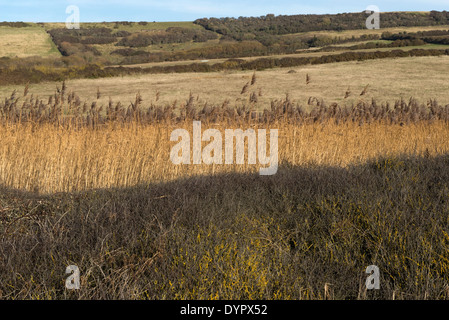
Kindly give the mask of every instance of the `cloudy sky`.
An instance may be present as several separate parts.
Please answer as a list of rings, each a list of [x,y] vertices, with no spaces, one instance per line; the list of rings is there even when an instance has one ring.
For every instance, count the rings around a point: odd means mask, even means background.
[[[81,22],[116,21],[189,21],[204,17],[223,17],[260,16],[270,13],[278,15],[283,14],[310,14],[356,12],[364,11],[370,5],[376,5],[382,11],[412,11],[449,10],[449,0],[373,0],[369,1],[361,0],[342,0],[338,1],[322,0],[308,0],[304,1],[296,0],[226,0],[166,0],[160,1],[150,0],[34,0],[0,0],[0,21],[54,22],[64,22],[68,16],[65,9],[70,5],[79,6]]]

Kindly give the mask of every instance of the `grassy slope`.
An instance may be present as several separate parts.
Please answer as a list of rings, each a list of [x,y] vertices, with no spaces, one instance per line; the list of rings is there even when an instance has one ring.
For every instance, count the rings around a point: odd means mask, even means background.
[[[449,25],[443,26],[419,27],[408,27],[386,28],[375,30],[371,30],[363,29],[359,30],[331,31],[324,31],[308,32],[296,34],[288,34],[283,37],[296,37],[304,39],[309,39],[314,36],[323,36],[331,38],[337,38],[346,39],[354,37],[358,38],[363,35],[380,35],[384,32],[398,33],[401,32],[413,32],[431,30],[449,30]],[[145,48],[138,48],[141,50],[150,52],[165,51],[172,51],[183,50],[207,46],[212,46],[219,41],[215,40],[204,43],[194,43],[172,44],[157,46],[149,46]],[[118,48],[113,45],[96,45],[96,48],[102,52],[112,63],[117,63],[123,59],[122,57],[109,54],[114,50]],[[147,67],[157,65],[167,65],[188,64],[193,62],[191,61],[180,61],[172,62],[152,63],[138,64],[138,66]],[[407,50],[421,48],[430,49],[434,48],[443,49],[449,48],[449,46],[427,45],[429,46],[409,47],[403,47],[400,49]],[[317,53],[313,52],[313,47],[310,52],[301,53],[301,56],[321,56],[326,54],[322,52]],[[377,49],[359,50],[362,51],[387,51],[395,48],[384,48],[382,49]],[[347,46],[362,43],[366,43],[366,41],[362,41],[360,42],[353,42],[346,44],[342,44],[342,46]],[[224,59],[209,59],[210,64],[224,61]],[[274,57],[282,57],[286,56],[293,57],[297,55],[274,55]],[[245,60],[251,60],[261,57],[246,57]],[[328,54],[338,54],[339,52],[329,53]]]
[[[43,57],[60,57],[61,55],[48,34],[41,27],[37,26],[18,28],[0,26],[0,57],[14,57],[16,56],[21,58],[35,55]]]
[[[369,30],[365,29],[359,30],[347,30],[339,32],[335,31],[325,31],[309,32],[297,34],[292,34],[284,35],[284,37],[298,37],[307,39],[314,36],[325,36],[333,38],[338,37],[345,39],[353,37],[359,37],[363,35],[375,34],[380,35],[386,31],[394,33],[405,31],[410,32],[429,30],[448,30],[449,26],[433,26],[431,27],[407,27],[387,28],[376,30]],[[133,23],[130,25],[115,24],[114,22],[103,22],[101,23],[82,23],[82,27],[90,28],[91,27],[106,27],[110,28],[114,31],[124,30],[130,32],[136,32],[165,29],[169,27],[177,27],[202,29],[202,27],[191,22],[150,22],[145,25],[141,25],[137,23]],[[217,40],[201,43],[194,43],[170,44],[150,46],[138,49],[149,52],[166,51],[176,51],[215,45],[219,41]],[[93,45],[112,63],[118,63],[124,58],[117,55],[111,55],[110,53],[115,50],[123,47],[117,47],[113,44],[107,44],[103,45]],[[42,25],[45,30],[49,30],[55,28],[65,28],[65,23],[46,23]],[[24,32],[28,33],[28,29],[39,30],[43,27],[38,26],[29,28],[8,28],[17,30],[8,31],[18,35]],[[24,47],[9,48],[8,55],[23,55],[23,50],[29,50]],[[52,50],[50,53],[57,53],[56,47],[47,35],[47,41],[50,41]],[[40,50],[28,51],[29,52],[37,52],[36,55],[46,56],[48,52]],[[0,56],[4,55],[0,51]],[[24,54],[29,56],[29,53]]]
[[[193,29],[202,29],[202,27],[191,22],[148,22],[145,26],[138,23],[133,23],[130,25],[117,24],[113,22],[102,22],[100,23],[81,23],[81,28],[99,28],[106,27],[112,29],[113,33],[119,31],[127,31],[132,33],[137,32],[156,30],[164,30],[170,27],[179,27]],[[139,48],[139,50],[148,51],[158,51],[182,50],[201,47],[205,45],[210,45],[216,43],[216,41],[212,41],[208,43],[195,43],[169,44],[158,46],[150,46],[143,48]],[[115,50],[126,47],[118,47],[113,44],[106,44],[102,45],[92,45],[102,53],[102,56],[112,63],[118,63],[123,60],[123,57],[116,55],[111,55],[110,53]],[[45,30],[49,30],[57,28],[65,28],[65,23],[44,23]]]
[[[206,42],[190,42],[178,43],[155,45],[150,45],[146,47],[140,48],[135,48],[135,50],[143,51],[148,52],[163,52],[180,51],[185,50],[202,48],[217,45],[219,42],[218,38],[217,40],[210,40]],[[118,49],[123,49],[128,47],[117,46],[113,43],[111,44],[97,45],[99,44],[91,45],[101,52],[103,57],[104,57],[112,64],[117,64],[117,65],[123,61],[124,57],[116,54],[112,54],[110,53]],[[186,64],[192,63],[191,59],[190,61],[183,61],[179,63]]]

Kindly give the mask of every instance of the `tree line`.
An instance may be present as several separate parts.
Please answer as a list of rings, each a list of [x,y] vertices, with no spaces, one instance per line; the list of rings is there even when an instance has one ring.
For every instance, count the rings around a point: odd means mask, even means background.
[[[382,34],[382,39],[386,40],[401,41],[420,41],[424,43],[432,44],[436,44],[449,45],[449,30],[432,30],[428,31],[423,31],[410,33],[406,32],[394,33],[386,32]]]
[[[262,41],[266,38],[270,38],[270,35],[282,35],[313,31],[321,31],[325,30],[336,31],[366,29],[366,20],[368,16],[364,11],[360,13],[325,14],[319,15],[281,15],[277,16],[270,14],[259,17],[219,18],[204,18],[195,20],[194,23],[202,26],[206,29],[216,32],[226,37],[238,40],[256,39]],[[392,12],[382,13],[382,27],[387,28],[393,27],[420,26],[429,26],[449,24],[449,12],[445,11],[432,11],[428,13],[408,12]]]

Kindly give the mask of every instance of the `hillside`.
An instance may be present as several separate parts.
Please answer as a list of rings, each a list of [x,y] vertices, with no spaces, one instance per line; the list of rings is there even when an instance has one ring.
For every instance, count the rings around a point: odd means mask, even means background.
[[[121,21],[97,23],[82,23],[79,30],[66,29],[64,23],[38,23],[6,22],[0,23],[0,40],[5,44],[0,51],[0,85],[34,83],[79,78],[92,78],[145,73],[198,72],[233,70],[258,70],[280,66],[293,67],[301,65],[333,62],[422,55],[445,55],[449,41],[449,14],[445,11],[444,12],[398,12],[382,13],[382,30],[367,30],[365,24],[367,13],[348,13],[333,15],[307,15],[247,17],[218,19],[214,18],[201,19],[191,22],[137,22]],[[108,66],[128,66],[114,70]],[[412,53],[400,53],[397,49]],[[420,49],[426,52],[417,52],[413,49]],[[371,50],[371,55],[367,57],[366,52]]]

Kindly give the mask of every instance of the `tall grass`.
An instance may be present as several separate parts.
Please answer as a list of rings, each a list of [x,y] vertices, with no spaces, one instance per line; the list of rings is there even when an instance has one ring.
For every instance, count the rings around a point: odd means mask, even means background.
[[[175,143],[170,141],[170,132],[176,128],[184,128],[192,132],[192,122],[175,125],[161,124],[118,126],[110,125],[94,130],[87,127],[79,128],[59,128],[49,124],[42,125],[36,128],[31,125],[0,126],[0,182],[5,186],[28,191],[38,191],[42,193],[67,192],[100,188],[123,187],[174,180],[194,175],[208,175],[229,172],[255,172],[261,165],[193,165],[174,165],[170,160],[170,150]],[[333,123],[297,125],[279,122],[269,126],[253,125],[247,127],[256,128],[279,128],[279,163],[305,167],[324,166],[346,167],[350,165],[359,164],[382,156],[415,155],[423,155],[427,152],[433,156],[449,153],[449,134],[448,125],[440,120],[430,124],[426,122],[404,126],[379,123],[361,126],[353,122],[337,125]],[[233,128],[223,123],[216,123],[212,128],[218,129],[224,134],[224,129]],[[208,128],[203,123],[203,130]]]
[[[294,104],[287,98],[273,102],[269,111],[255,112],[256,103],[249,98],[243,107],[233,108],[229,101],[219,105],[197,105],[193,95],[180,104],[144,106],[139,94],[128,106],[111,102],[106,106],[83,103],[63,85],[46,101],[33,97],[25,90],[25,98],[14,93],[0,104],[0,298],[5,299],[449,299],[448,274],[449,152],[448,107],[431,100],[427,104],[399,101],[392,105],[377,105],[375,101],[348,106],[330,105],[311,97],[307,109]],[[175,165],[170,161],[171,131],[177,127],[191,131],[193,120],[202,120],[202,129],[263,128],[279,130],[279,171],[275,176],[261,177],[258,173],[259,165]],[[381,290],[369,293],[364,286],[365,268],[373,263],[381,269]],[[69,291],[64,287],[65,267],[76,264],[81,270],[81,290]]]
[[[97,105],[96,101],[82,104],[79,98],[62,83],[54,95],[44,100],[29,95],[26,86],[22,97],[15,92],[0,105],[0,184],[17,189],[47,193],[79,191],[97,188],[124,187],[172,180],[193,175],[207,175],[226,172],[255,172],[257,165],[174,165],[170,160],[170,149],[176,143],[170,142],[170,133],[178,127],[192,131],[192,121],[201,120],[203,131],[208,128],[220,129],[224,137],[224,130],[234,128],[279,129],[279,163],[297,166],[330,166],[345,167],[352,164],[359,164],[381,156],[422,155],[426,152],[433,156],[447,153],[449,149],[449,106],[441,106],[435,101],[429,101],[428,105],[421,105],[415,101],[397,101],[393,106],[362,102],[345,108],[336,104],[327,105],[322,101],[312,97],[308,101],[309,112],[303,107],[292,103],[288,97],[272,102],[270,110],[255,113],[257,103],[251,101],[251,96],[243,107],[234,108],[228,100],[219,106],[207,105],[198,106],[192,94],[184,103],[167,105],[154,105],[144,106],[139,93],[127,107],[111,101],[107,106]]]

